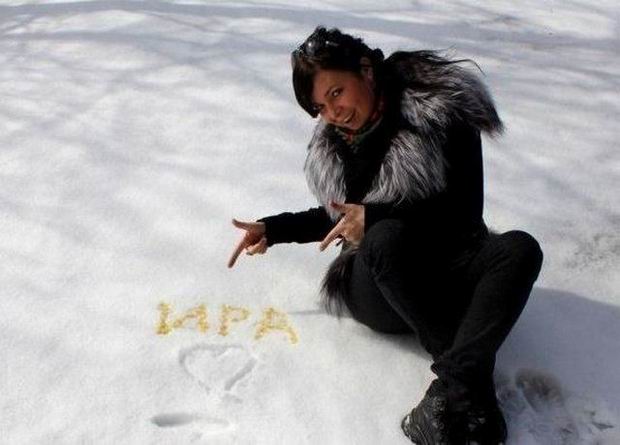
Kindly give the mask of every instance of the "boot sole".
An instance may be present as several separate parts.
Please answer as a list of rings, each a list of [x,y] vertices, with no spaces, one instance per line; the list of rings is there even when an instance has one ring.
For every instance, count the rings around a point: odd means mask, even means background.
[[[410,439],[415,445],[433,445],[433,443],[426,438],[423,432],[418,425],[414,424],[413,429],[409,429],[412,422],[411,414],[407,414],[401,422],[401,428],[406,437]]]

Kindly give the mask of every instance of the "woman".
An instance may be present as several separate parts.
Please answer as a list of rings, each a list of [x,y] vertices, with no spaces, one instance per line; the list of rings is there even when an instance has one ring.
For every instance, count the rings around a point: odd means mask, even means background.
[[[449,61],[430,51],[396,52],[385,60],[380,49],[370,49],[362,40],[333,29],[318,27],[292,55],[293,81],[297,101],[312,117],[321,116],[311,140],[304,169],[308,183],[321,205],[303,212],[278,214],[252,222],[232,222],[246,233],[228,262],[230,268],[244,249],[250,255],[263,252],[276,243],[321,241],[321,251],[338,238],[343,241],[342,252],[330,266],[323,283],[323,295],[327,308],[339,314],[346,308],[355,319],[377,331],[392,333],[414,332],[433,358],[432,370],[437,376],[420,402],[402,421],[403,432],[416,444],[498,444],[506,440],[506,426],[496,400],[493,379],[496,352],[519,317],[542,265],[542,253],[535,239],[523,231],[490,234],[483,220],[483,180],[480,132],[496,136],[503,129],[490,94],[476,75],[459,65],[462,61]]]

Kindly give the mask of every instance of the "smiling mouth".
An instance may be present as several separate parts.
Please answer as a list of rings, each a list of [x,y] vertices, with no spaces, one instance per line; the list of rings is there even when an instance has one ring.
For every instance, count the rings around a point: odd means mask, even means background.
[[[355,112],[353,112],[350,116],[343,121],[342,124],[346,125],[350,123],[352,120],[355,114]]]

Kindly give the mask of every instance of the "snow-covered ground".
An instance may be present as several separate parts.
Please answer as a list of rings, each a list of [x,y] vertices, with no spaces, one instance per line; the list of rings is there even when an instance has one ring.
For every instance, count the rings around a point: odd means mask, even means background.
[[[289,52],[319,24],[340,27],[389,52],[396,49],[449,48],[455,56],[473,58],[483,68],[508,131],[499,141],[485,140],[486,220],[495,229],[525,228],[544,245],[545,266],[526,310],[498,356],[498,391],[509,422],[510,444],[619,444],[620,438],[620,234],[618,126],[620,119],[620,8],[617,1],[396,1],[384,6],[375,1],[267,2],[97,0],[93,1],[0,2],[0,383],[0,444],[407,444],[398,426],[403,415],[418,402],[432,377],[429,359],[409,337],[379,335],[349,319],[338,321],[317,309],[321,273],[338,249],[320,253],[316,245],[276,246],[263,257],[242,257],[233,270],[225,266],[239,236],[229,219],[252,219],[286,210],[301,210],[314,205],[301,171],[312,122],[295,103],[290,84]]]

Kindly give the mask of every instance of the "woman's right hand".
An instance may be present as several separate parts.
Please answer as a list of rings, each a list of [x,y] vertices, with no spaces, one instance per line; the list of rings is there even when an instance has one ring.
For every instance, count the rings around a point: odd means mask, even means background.
[[[265,253],[268,247],[265,235],[265,223],[261,222],[244,222],[233,219],[232,222],[234,226],[245,231],[245,233],[242,239],[237,246],[228,262],[228,268],[232,268],[241,252],[245,249],[248,255],[259,254]]]

